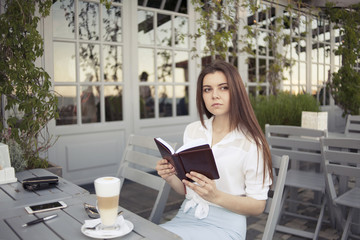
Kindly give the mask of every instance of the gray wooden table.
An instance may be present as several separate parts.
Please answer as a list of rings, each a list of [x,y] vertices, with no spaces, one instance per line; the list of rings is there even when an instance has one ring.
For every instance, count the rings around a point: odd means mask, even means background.
[[[58,187],[53,189],[30,192],[23,189],[21,184],[21,180],[29,177],[51,175],[52,174],[41,168],[36,170],[31,170],[19,173],[16,176],[20,182],[0,185],[0,239],[12,240],[13,239],[37,240],[60,239],[92,239],[83,234],[80,229],[86,219],[90,219],[84,210],[83,203],[95,204],[97,196],[89,194],[89,192],[76,185],[61,178],[60,179]],[[151,239],[162,240],[180,239],[178,236],[143,218],[119,206],[119,209],[124,211],[123,215],[125,219],[131,221],[134,225],[133,231],[126,235],[115,239]],[[65,202],[68,206],[61,210],[55,210],[47,212],[34,214],[29,214],[25,211],[24,207],[29,205],[54,201],[61,200]],[[27,227],[22,227],[22,225],[32,220],[57,213],[58,217],[48,221]]]

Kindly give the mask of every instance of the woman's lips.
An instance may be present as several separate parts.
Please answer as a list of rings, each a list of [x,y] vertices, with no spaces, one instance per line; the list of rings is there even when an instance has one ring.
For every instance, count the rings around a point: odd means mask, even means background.
[[[219,103],[215,103],[211,105],[213,106],[211,107],[217,107],[222,105]]]

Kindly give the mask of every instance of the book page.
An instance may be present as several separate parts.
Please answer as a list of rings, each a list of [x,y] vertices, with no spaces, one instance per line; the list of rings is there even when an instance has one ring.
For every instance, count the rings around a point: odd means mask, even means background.
[[[174,150],[166,141],[159,137],[155,139],[157,140],[163,144],[171,153],[172,154],[174,154],[175,151]]]
[[[180,147],[176,152],[177,153],[178,153],[187,149],[188,149],[199,146],[206,144],[209,144],[203,139],[196,139],[196,140],[189,142]]]

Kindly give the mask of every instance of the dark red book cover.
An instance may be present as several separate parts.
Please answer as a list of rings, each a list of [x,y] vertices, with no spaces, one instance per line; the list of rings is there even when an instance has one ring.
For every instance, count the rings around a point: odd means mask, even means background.
[[[213,180],[219,178],[219,175],[215,161],[212,150],[208,144],[204,144],[197,146],[190,147],[180,151],[176,152],[163,140],[160,138],[154,138],[155,142],[157,145],[161,155],[163,158],[168,160],[175,168],[177,177],[181,180],[184,179],[190,180],[184,175],[190,171],[194,171],[202,174]]]

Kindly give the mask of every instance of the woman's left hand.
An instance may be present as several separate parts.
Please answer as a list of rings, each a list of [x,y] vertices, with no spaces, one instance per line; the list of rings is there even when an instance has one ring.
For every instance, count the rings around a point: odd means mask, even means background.
[[[186,178],[187,177],[193,180],[195,182],[191,182],[184,179],[183,182],[185,185],[193,190],[200,196],[204,199],[210,202],[214,202],[219,193],[219,191],[216,187],[216,183],[212,180],[201,174],[193,171],[190,171],[192,172],[186,174]]]

